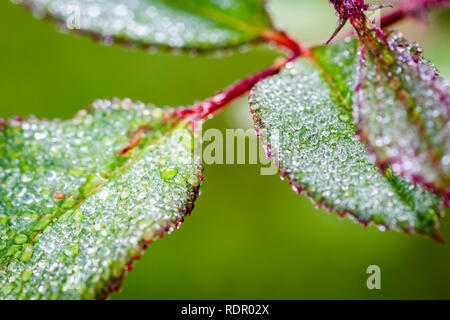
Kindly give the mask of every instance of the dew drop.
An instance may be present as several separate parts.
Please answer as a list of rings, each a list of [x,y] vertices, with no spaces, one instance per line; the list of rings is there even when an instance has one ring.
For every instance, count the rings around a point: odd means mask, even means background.
[[[32,269],[28,268],[26,269],[25,269],[21,275],[21,279],[26,282],[30,279],[33,273]]]
[[[161,173],[161,178],[164,180],[168,180],[174,178],[177,174],[177,169],[172,167],[168,167],[170,168],[165,168]]]
[[[6,223],[7,223],[8,219],[8,216],[4,214],[0,214],[0,225],[2,225]]]
[[[200,182],[200,180],[198,176],[196,175],[192,175],[187,179],[188,183],[195,187],[199,186]]]
[[[19,234],[15,236],[14,241],[17,244],[22,244],[26,242],[28,238],[27,237],[25,234]]]

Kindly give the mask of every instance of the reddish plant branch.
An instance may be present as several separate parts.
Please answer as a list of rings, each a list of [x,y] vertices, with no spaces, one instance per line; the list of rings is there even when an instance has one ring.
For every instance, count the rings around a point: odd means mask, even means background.
[[[256,83],[265,78],[278,72],[285,63],[283,60],[282,62],[278,62],[266,69],[254,75],[248,77],[234,84],[210,98],[198,103],[191,107],[177,110],[177,114],[184,117],[189,115],[193,115],[197,119],[205,118],[214,113],[223,107],[224,107],[250,90]]]
[[[288,50],[286,58],[280,58],[276,60],[274,64],[267,68],[234,84],[215,95],[201,102],[199,102],[190,107],[186,108],[176,109],[175,114],[180,117],[190,117],[190,119],[204,119],[212,115],[249,91],[256,84],[267,77],[276,74],[289,62],[294,60],[302,55],[308,55],[309,48],[303,48],[294,40],[289,37],[286,33],[279,31],[267,30],[262,36],[267,41]],[[450,7],[450,0],[404,0],[399,4],[397,9],[381,17],[381,27],[384,28],[408,16],[418,16],[424,12],[431,9],[443,7]],[[335,0],[331,3],[339,3],[339,0]]]
[[[420,17],[423,13],[429,10],[439,8],[450,7],[450,0],[404,0],[399,4],[397,9],[381,17],[380,24],[382,28],[384,28],[397,22],[409,16],[416,16]]]
[[[396,9],[391,11],[386,14],[382,15],[380,19],[380,27],[385,28],[402,20],[408,17],[417,17],[421,18],[428,11],[441,8],[450,7],[450,0],[404,0],[396,5]],[[350,36],[354,34],[354,30],[350,30],[349,32],[345,34],[345,37]]]
[[[263,34],[263,36],[267,41],[275,44],[287,50],[287,57],[278,59],[269,67],[234,84],[210,98],[198,103],[191,107],[175,110],[176,116],[185,117],[191,116],[194,119],[203,119],[212,115],[229,104],[234,100],[240,97],[246,93],[256,84],[263,79],[277,73],[289,62],[294,60],[302,55],[303,51],[299,44],[294,40],[288,37],[286,33],[279,31],[268,31]]]

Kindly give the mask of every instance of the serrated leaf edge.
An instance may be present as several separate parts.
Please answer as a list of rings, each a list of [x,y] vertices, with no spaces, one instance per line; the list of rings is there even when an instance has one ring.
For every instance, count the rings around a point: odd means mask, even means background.
[[[270,40],[265,37],[265,31],[276,31],[276,29],[273,25],[269,14],[268,19],[270,24],[270,28],[261,31],[260,35],[246,42],[223,46],[224,47],[208,48],[182,47],[176,47],[164,44],[160,44],[146,43],[142,41],[134,41],[117,35],[109,36],[105,36],[100,33],[88,30],[79,29],[67,30],[65,22],[52,16],[48,11],[46,11],[42,16],[36,17],[39,19],[44,19],[54,23],[58,31],[64,33],[68,32],[77,35],[90,37],[95,42],[109,46],[114,45],[119,45],[127,49],[139,49],[153,54],[159,52],[165,53],[166,52],[175,54],[180,53],[185,53],[191,55],[208,55],[220,57],[227,54],[230,54],[236,50],[245,49],[249,47],[263,44]],[[37,9],[36,8],[32,0],[17,0],[13,2],[20,5],[32,13]],[[267,9],[266,2],[265,0],[263,2],[265,8]]]
[[[200,194],[200,185],[193,186],[184,208],[181,213],[182,217],[179,219],[168,220],[165,224],[159,222],[157,230],[151,226],[143,233],[147,235],[139,241],[138,246],[139,250],[136,250],[135,254],[129,256],[121,271],[119,276],[112,276],[105,286],[103,285],[94,287],[92,292],[95,299],[106,299],[112,292],[119,292],[126,273],[132,270],[134,262],[140,259],[140,257],[144,252],[148,245],[167,234],[170,234],[174,229],[178,229],[183,222],[185,217],[188,215],[190,216],[194,207],[194,203]],[[130,158],[123,164],[113,170],[103,182],[95,186],[81,198],[77,202],[74,207],[79,206],[83,202],[97,190],[103,186],[114,174],[129,166],[138,158],[141,153]],[[130,99],[125,99],[121,100],[117,98],[106,100],[112,103],[117,103],[121,104],[121,108],[133,108],[138,102],[133,103]],[[10,122],[14,122],[19,125],[24,121],[21,117],[15,116],[8,120],[0,119],[0,131]],[[64,213],[72,209],[73,207],[64,210],[57,216],[55,216],[45,228],[37,233],[32,239],[57,222],[59,217],[63,216]],[[72,119],[74,119],[95,106],[93,102],[76,113]],[[157,143],[161,139],[162,139],[172,132],[175,127],[172,128],[156,139],[152,140],[151,144]],[[29,120],[43,122],[48,122],[48,119],[38,119],[32,115],[24,120]],[[199,182],[203,181],[203,168],[199,163]],[[167,112],[167,115],[172,116],[176,115],[168,108],[157,108]],[[140,143],[130,142],[133,148],[139,145]],[[134,138],[131,136],[130,141]],[[119,154],[122,150],[118,150]]]
[[[371,155],[375,156],[375,162],[382,172],[389,166],[396,164],[400,165],[400,169],[397,174],[410,179],[413,184],[418,183],[428,190],[442,196],[446,207],[450,208],[450,187],[444,188],[440,188],[436,186],[431,182],[425,181],[422,176],[411,173],[410,170],[406,169],[394,158],[380,159],[373,147],[362,125],[363,120],[358,116],[355,120],[357,127],[357,138],[366,146],[367,152]],[[414,119],[412,112],[401,98],[401,103],[406,111],[413,125],[417,127],[419,133],[426,142],[430,163],[435,167],[442,167],[441,162],[436,157],[435,151],[432,145],[429,141],[429,137],[424,132],[424,124],[420,122],[420,119]],[[440,87],[440,83],[435,79],[438,76],[437,71],[434,76],[427,80],[422,80],[430,86],[434,88],[439,93],[441,101],[446,101],[449,108],[450,96],[448,92],[448,87],[444,88]],[[383,40],[388,48],[394,53],[401,56],[406,60],[411,60],[405,53],[401,53],[397,48],[398,45],[393,41],[389,41],[389,34],[387,34]],[[414,65],[407,65],[412,68],[419,74],[424,75],[430,75],[431,71],[427,69],[417,61]],[[356,91],[362,90],[361,88],[363,81],[360,74],[358,81]],[[360,68],[363,68],[364,62],[363,56],[364,52],[360,52]],[[356,98],[355,107],[360,109],[362,101]],[[400,95],[400,89],[397,89],[395,94]],[[417,57],[424,59],[420,52]],[[359,50],[364,51],[360,46]],[[406,38],[404,41],[408,41]]]
[[[278,171],[283,181],[286,177],[288,182],[292,187],[293,190],[300,196],[303,192],[312,202],[316,204],[317,209],[325,207],[330,214],[334,210],[340,218],[348,217],[352,220],[366,227],[372,222],[382,231],[387,230],[400,230],[409,235],[415,233],[426,236],[429,236],[439,242],[444,242],[443,238],[438,234],[439,220],[434,227],[434,232],[430,234],[416,228],[409,227],[405,229],[377,222],[372,218],[368,220],[364,220],[357,217],[357,214],[349,210],[335,210],[334,205],[326,202],[319,198],[313,196],[312,192],[306,189],[295,182],[295,176],[280,161],[276,161],[277,163]],[[261,138],[263,145],[266,150],[266,155],[268,159],[272,159],[272,148],[266,135],[258,129],[262,126],[262,119],[258,112],[259,106],[255,104],[252,98],[255,94],[256,85],[250,92],[249,97],[250,112],[252,116],[257,136]],[[311,60],[321,71],[325,71],[316,60],[311,52],[305,57]],[[331,80],[330,77],[325,77],[325,81],[329,84],[332,90],[336,90],[336,86],[327,82]],[[444,217],[444,212],[442,206],[437,213],[438,217]],[[384,172],[380,173],[384,176]]]

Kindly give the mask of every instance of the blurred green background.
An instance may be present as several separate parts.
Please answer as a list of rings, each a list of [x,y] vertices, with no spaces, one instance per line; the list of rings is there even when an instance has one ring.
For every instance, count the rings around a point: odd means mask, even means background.
[[[112,299],[349,299],[411,298],[432,299],[450,298],[450,245],[438,243],[423,237],[394,232],[381,232],[373,226],[365,227],[315,208],[305,196],[298,196],[277,176],[260,176],[259,165],[213,165],[205,167],[202,195],[197,201],[194,212],[177,231],[152,244],[132,272],[127,275],[121,293],[111,295]],[[193,101],[205,98],[233,82],[270,64],[279,53],[263,45],[220,58],[211,55],[195,57],[165,53],[150,54],[115,46],[106,47],[87,38],[57,33],[52,23],[37,20],[27,11],[6,1],[0,1],[0,117],[34,114],[40,117],[70,117],[79,109],[98,98],[125,97],[161,105],[190,105]],[[336,18],[327,0],[272,0],[269,5],[276,24],[303,42],[324,42],[334,30]],[[449,14],[434,14],[429,25],[411,20],[396,26],[410,38],[421,42],[427,55],[448,79],[450,72]],[[249,128],[251,123],[245,97],[205,124],[207,128]],[[381,266],[381,290],[370,291],[366,287],[366,267],[372,264]],[[450,242],[450,217],[442,220],[441,233]]]

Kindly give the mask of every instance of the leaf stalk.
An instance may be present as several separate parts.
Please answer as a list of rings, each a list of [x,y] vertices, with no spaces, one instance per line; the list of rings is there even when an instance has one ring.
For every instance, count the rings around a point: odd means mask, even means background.
[[[307,52],[308,48],[304,48],[297,42],[288,36],[285,32],[281,31],[268,30],[262,33],[263,39],[267,42],[272,43],[286,50],[286,57],[281,57],[275,60],[275,62],[267,68],[243,79],[228,87],[222,91],[209,98],[190,107],[175,110],[175,115],[179,117],[186,118],[190,120],[199,120],[211,117],[217,112],[225,107],[238,98],[249,92],[252,87],[260,81],[268,77],[277,74],[287,63],[296,59]]]

